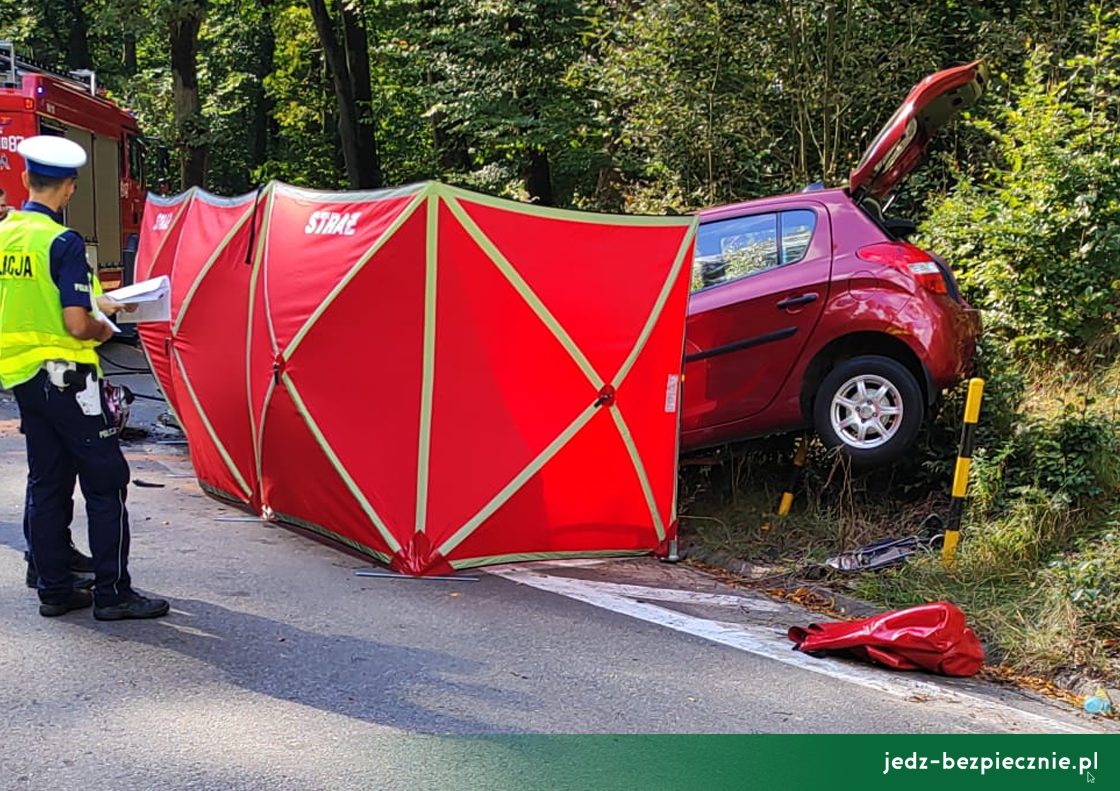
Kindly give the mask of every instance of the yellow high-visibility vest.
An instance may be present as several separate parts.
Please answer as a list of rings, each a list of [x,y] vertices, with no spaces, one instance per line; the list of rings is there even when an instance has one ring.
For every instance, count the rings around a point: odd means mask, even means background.
[[[0,383],[7,389],[32,379],[46,360],[61,360],[98,365],[99,360],[96,349],[100,341],[75,339],[65,327],[59,290],[50,274],[50,251],[53,241],[67,229],[42,212],[12,212],[0,224]],[[91,273],[89,284],[92,310],[95,296],[101,291]]]

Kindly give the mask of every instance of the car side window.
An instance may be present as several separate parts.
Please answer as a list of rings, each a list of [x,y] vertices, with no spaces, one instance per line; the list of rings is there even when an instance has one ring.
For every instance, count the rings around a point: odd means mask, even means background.
[[[697,247],[693,270],[693,288],[701,288],[745,276],[777,265],[778,260],[777,227],[777,215],[773,213],[733,218],[703,225],[698,232]]]
[[[691,287],[694,291],[801,260],[805,256],[815,228],[816,214],[810,210],[792,210],[778,213],[769,213],[727,219],[701,225],[698,232],[693,266]]]
[[[810,210],[794,210],[781,213],[781,265],[799,262],[806,255],[816,225],[816,213]]]

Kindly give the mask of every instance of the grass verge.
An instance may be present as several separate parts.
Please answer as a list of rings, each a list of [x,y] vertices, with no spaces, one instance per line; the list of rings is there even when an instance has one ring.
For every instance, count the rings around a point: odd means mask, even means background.
[[[775,512],[792,473],[793,438],[780,438],[722,449],[681,468],[682,541],[768,569],[756,582],[762,589],[779,581],[792,591],[807,580],[863,600],[885,610],[947,599],[960,607],[985,646],[989,665],[1069,689],[1098,684],[1120,688],[1120,531],[1116,495],[1120,487],[1120,399],[1116,396],[1120,365],[1101,366],[1037,368],[1020,380],[1027,395],[1014,415],[998,414],[974,451],[968,503],[955,563],[946,568],[937,549],[917,553],[897,567],[863,573],[820,572],[826,558],[882,540],[920,534],[925,517],[949,512],[950,471],[957,451],[945,438],[959,432],[959,398],[951,397],[940,424],[926,433],[920,453],[896,468],[854,474],[836,457],[815,446],[806,465],[790,515],[780,519]]]

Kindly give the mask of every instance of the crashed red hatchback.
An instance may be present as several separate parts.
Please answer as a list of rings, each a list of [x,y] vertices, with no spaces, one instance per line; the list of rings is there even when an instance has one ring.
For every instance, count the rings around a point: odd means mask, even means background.
[[[941,258],[906,241],[915,224],[885,217],[883,208],[891,191],[921,162],[935,131],[981,97],[989,75],[982,62],[938,72],[919,83],[872,143],[843,188],[813,190],[704,210],[700,216],[689,305],[682,412],[682,451],[686,453],[742,439],[813,427],[827,447],[837,447],[857,465],[872,466],[895,461],[912,445],[942,391],[969,375],[981,326],[979,315],[963,298],[951,270]]]

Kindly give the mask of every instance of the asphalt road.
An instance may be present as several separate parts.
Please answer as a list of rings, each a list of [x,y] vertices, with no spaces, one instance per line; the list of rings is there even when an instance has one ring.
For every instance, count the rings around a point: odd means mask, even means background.
[[[170,616],[147,622],[96,622],[88,610],[53,619],[39,617],[36,597],[23,583],[21,518],[25,462],[14,402],[4,393],[0,397],[0,695],[0,788],[33,791],[71,787],[141,789],[564,788],[588,788],[588,767],[546,780],[548,761],[528,746],[507,741],[424,737],[509,734],[1106,732],[1111,727],[1070,710],[966,681],[938,680],[801,656],[783,644],[785,628],[814,619],[808,612],[737,592],[685,565],[670,566],[651,560],[499,568],[448,581],[355,576],[370,564],[299,534],[250,520],[203,495],[193,480],[186,449],[155,433],[127,445],[134,478],[154,486],[131,486],[129,503],[133,521],[132,575],[137,588],[172,600]],[[160,404],[137,404],[133,424],[151,427]],[[143,362],[134,349],[115,347],[108,354],[130,366]],[[652,767],[668,757],[652,746],[634,765]],[[142,376],[126,380],[140,392],[157,392]],[[85,547],[83,517],[74,532]]]

